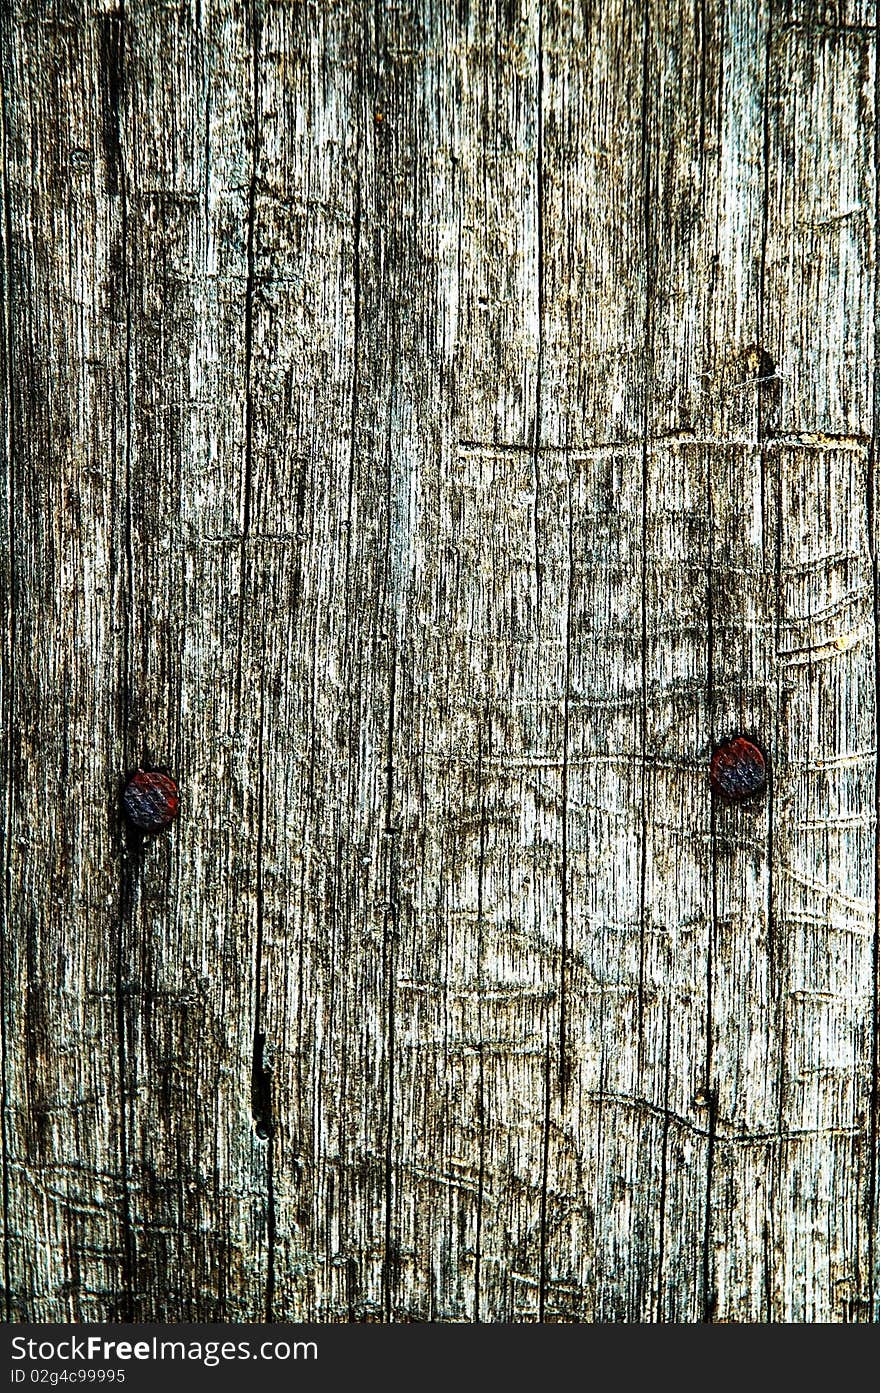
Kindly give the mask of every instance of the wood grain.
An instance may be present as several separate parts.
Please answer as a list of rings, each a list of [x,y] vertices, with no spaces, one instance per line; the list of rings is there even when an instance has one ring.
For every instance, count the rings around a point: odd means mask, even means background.
[[[873,1],[488,0],[313,4],[275,0],[14,0],[0,8],[3,316],[3,941],[0,962],[3,1311],[7,1320],[630,1321],[869,1321],[878,1307],[878,659],[877,434],[878,18]],[[138,764],[168,768],[181,783],[183,812],[171,832],[138,840],[120,822],[120,786]],[[771,761],[767,795],[745,806],[712,802],[706,769],[714,744],[739,731],[758,741]]]

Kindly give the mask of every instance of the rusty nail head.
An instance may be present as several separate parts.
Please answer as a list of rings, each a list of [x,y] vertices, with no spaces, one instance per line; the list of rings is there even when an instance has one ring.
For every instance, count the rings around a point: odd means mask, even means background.
[[[758,795],[764,791],[767,781],[767,769],[765,755],[752,741],[738,735],[720,744],[713,752],[710,763],[709,776],[712,789],[716,795],[728,802],[742,802]]]
[[[126,782],[122,795],[123,809],[127,820],[131,826],[142,832],[158,832],[169,826],[178,815],[180,800],[179,789],[174,779],[162,771],[138,769]]]

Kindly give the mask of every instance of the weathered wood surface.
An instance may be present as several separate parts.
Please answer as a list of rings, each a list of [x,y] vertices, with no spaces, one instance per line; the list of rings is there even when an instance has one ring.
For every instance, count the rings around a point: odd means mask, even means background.
[[[877,605],[878,21],[873,0],[567,0],[402,0],[394,5],[256,0],[7,0],[2,9],[4,939],[2,958],[2,1275],[7,1319],[852,1321],[877,1317]],[[119,825],[119,781],[139,761],[171,767],[186,799],[175,829],[137,848]],[[749,808],[713,805],[705,772],[712,744],[739,729],[759,739],[773,759],[769,795]]]

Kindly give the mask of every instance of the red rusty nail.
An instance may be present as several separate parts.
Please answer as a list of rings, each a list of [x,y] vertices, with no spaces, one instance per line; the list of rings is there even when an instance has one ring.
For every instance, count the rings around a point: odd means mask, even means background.
[[[729,802],[742,802],[761,793],[766,788],[767,772],[765,756],[755,744],[742,736],[736,736],[719,745],[712,754],[709,772],[710,783],[715,794]]]
[[[171,824],[178,815],[180,800],[178,786],[170,776],[162,772],[139,769],[126,783],[122,796],[123,808],[128,822],[142,832],[158,832]]]

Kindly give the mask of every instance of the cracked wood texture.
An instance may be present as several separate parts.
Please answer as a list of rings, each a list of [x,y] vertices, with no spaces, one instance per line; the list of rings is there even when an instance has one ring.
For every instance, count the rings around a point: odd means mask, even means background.
[[[2,1286],[7,1320],[866,1321],[878,1316],[877,1072],[878,537],[878,18],[873,0],[377,0],[10,0],[2,6],[3,606]],[[119,822],[120,781],[138,765],[170,768],[183,789],[182,817],[168,833],[138,841]],[[767,795],[742,806],[713,801],[706,770],[715,743],[739,731],[764,747],[772,770]]]

